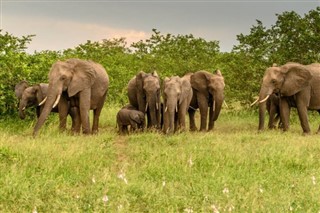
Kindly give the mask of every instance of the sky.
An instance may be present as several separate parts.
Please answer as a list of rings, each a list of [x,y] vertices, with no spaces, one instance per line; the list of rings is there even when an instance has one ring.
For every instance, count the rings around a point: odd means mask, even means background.
[[[50,50],[61,50],[75,47],[88,41],[101,41],[107,39],[125,37],[128,44],[150,38],[153,27],[163,34],[170,33],[176,35],[183,35],[192,34],[196,37],[200,37],[210,41],[219,41],[220,51],[229,52],[233,46],[238,44],[236,35],[242,34],[249,34],[251,26],[256,25],[256,20],[260,20],[267,27],[274,25],[277,19],[276,14],[280,14],[286,11],[295,11],[302,16],[320,5],[320,0],[224,0],[147,0],[51,0],[0,0],[0,29],[15,36],[36,35],[28,46],[27,52],[31,53],[35,51]]]

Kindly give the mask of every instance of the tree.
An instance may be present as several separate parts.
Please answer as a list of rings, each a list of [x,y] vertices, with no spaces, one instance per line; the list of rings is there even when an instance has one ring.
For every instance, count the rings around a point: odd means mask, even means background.
[[[31,71],[28,66],[29,55],[25,51],[27,44],[31,42],[33,35],[23,36],[21,38],[13,36],[7,32],[3,33],[0,29],[0,115],[11,113],[16,109],[16,99],[14,93],[14,85],[22,79],[28,79]]]
[[[152,29],[153,33],[150,38],[144,41],[140,41],[131,45],[137,58],[141,63],[141,67],[146,71],[151,71],[156,70],[164,76],[177,75],[182,75],[188,72],[201,70],[202,69],[210,69],[214,68],[216,62],[216,58],[219,52],[219,45],[217,41],[207,41],[202,38],[195,38],[192,34],[186,35],[176,35],[168,34],[164,35],[155,29]]]

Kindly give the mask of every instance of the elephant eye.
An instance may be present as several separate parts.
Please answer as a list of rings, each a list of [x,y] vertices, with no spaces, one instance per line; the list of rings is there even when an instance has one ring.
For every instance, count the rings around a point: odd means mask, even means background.
[[[274,79],[272,79],[271,82],[272,84],[276,84],[276,80]]]
[[[60,80],[64,81],[66,78],[65,74],[64,76],[63,74],[60,78]]]

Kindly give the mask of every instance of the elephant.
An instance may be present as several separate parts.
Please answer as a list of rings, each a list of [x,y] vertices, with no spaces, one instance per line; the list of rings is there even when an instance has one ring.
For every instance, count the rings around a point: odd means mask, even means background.
[[[184,76],[181,78],[177,76],[174,76],[170,78],[166,77],[164,80],[163,96],[164,106],[164,125],[163,130],[165,134],[170,133],[176,132],[178,129],[185,130],[185,117],[188,111],[189,106],[192,98],[193,93],[191,85],[188,76]]]
[[[280,94],[280,115],[283,126],[283,130],[287,131],[289,127],[289,121],[290,107],[296,107],[298,112],[300,123],[304,134],[309,134],[310,132],[307,110],[316,110],[320,112],[320,63],[315,63],[308,65],[304,65],[297,63],[290,62],[280,66],[274,66],[267,68],[263,77],[262,83],[259,94],[259,125],[258,130],[260,131],[264,129],[264,119],[266,107],[266,102],[270,95],[276,92]],[[318,134],[320,130],[320,126],[318,127]]]
[[[24,81],[22,81],[15,85],[15,94],[19,101],[19,116],[21,119],[25,119],[25,109],[29,107],[35,107],[36,109],[36,114],[38,118],[40,115],[41,110],[41,106],[39,106],[39,103],[45,98],[48,86],[48,84],[42,83],[31,86],[28,85],[28,82]]]
[[[40,115],[43,108],[44,107],[39,104],[44,100],[47,95],[48,85],[47,83],[43,83],[32,85],[34,86],[29,86],[27,82],[26,81],[22,81],[16,85],[15,88],[15,93],[17,97],[19,100],[19,116],[21,119],[25,119],[25,109],[29,107],[35,107],[36,109],[36,113],[38,119]],[[80,121],[77,115],[75,106],[71,106],[71,103],[67,103],[69,104],[68,110],[68,114],[71,116],[72,120],[72,129],[80,128],[79,125],[80,125]],[[66,116],[65,118],[60,120],[60,126],[65,128],[66,124]],[[52,109],[52,112],[58,113],[58,108],[57,106]]]
[[[122,134],[128,134],[128,126],[130,126],[132,131],[136,131],[137,129],[141,129],[143,130],[145,123],[145,114],[142,112],[136,109],[136,108],[129,104],[121,108],[117,114],[116,118],[117,120],[117,124],[119,129],[119,133]]]
[[[224,100],[224,89],[225,85],[224,78],[222,75],[220,70],[216,70],[213,74],[207,71],[198,71],[192,74],[186,76],[190,78],[190,82],[193,90],[193,96],[189,108],[188,113],[189,111],[190,129],[191,131],[195,131],[197,129],[195,123],[195,119],[194,117],[196,109],[199,108],[200,110],[200,118],[201,116],[200,125],[200,131],[206,131],[207,127],[207,122],[208,106],[209,108],[209,117],[208,132],[214,128],[214,122],[218,119]]]
[[[83,134],[89,134],[98,132],[99,117],[107,95],[109,83],[109,78],[107,73],[103,66],[92,61],[77,59],[67,59],[69,60],[55,62],[52,66],[48,76],[49,80],[48,90],[46,98],[39,104],[44,104],[44,106],[40,116],[34,128],[33,135],[35,136],[45,121],[52,109],[53,108],[58,105],[60,122],[64,118],[68,112],[68,100],[71,106],[76,106],[77,111],[76,112],[81,124]],[[93,120],[92,131],[90,128],[89,109],[93,110],[94,117]],[[79,133],[80,127],[78,127],[74,130]]]
[[[268,112],[269,116],[268,129],[282,128],[282,124],[280,116],[280,104],[279,106],[280,100],[280,95],[277,93],[272,93],[266,102],[266,108]]]
[[[147,128],[155,128],[160,129],[161,124],[160,113],[161,115],[160,90],[160,79],[156,71],[150,73],[146,73],[141,71],[129,81],[127,87],[128,93],[129,103],[140,111],[147,114]]]

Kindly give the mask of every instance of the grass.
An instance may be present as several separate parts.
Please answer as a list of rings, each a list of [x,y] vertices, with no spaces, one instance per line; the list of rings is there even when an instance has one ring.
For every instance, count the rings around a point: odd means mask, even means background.
[[[152,132],[119,136],[116,132],[115,117],[118,107],[108,107],[102,112],[99,135],[89,136],[73,136],[67,133],[59,133],[57,116],[52,116],[37,138],[31,137],[34,124],[32,120],[23,121],[16,119],[0,121],[0,212],[70,212],[318,212],[320,208],[320,152],[319,135],[303,136],[297,117],[293,116],[289,132],[283,133],[277,130],[268,130],[257,134],[258,115],[254,112],[232,111],[222,113],[213,132],[204,133],[196,132],[186,132],[170,136]],[[319,122],[318,115],[310,114],[312,130],[316,132]]]

